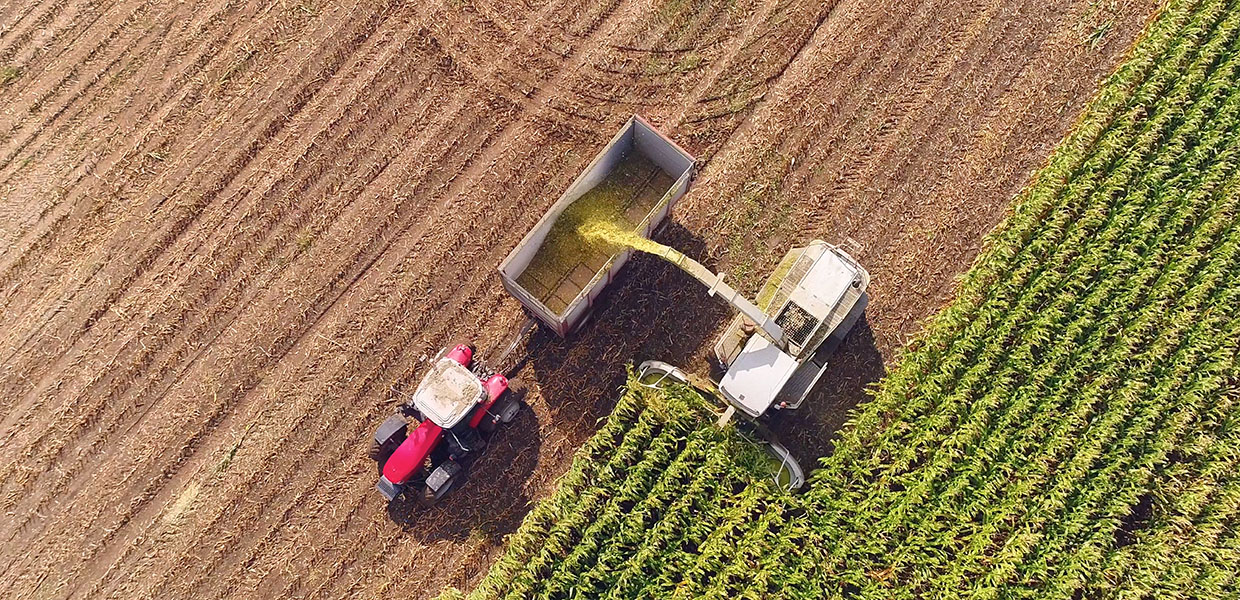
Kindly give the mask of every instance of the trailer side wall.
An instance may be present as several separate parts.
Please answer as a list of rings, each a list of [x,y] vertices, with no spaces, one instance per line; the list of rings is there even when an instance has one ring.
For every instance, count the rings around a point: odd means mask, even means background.
[[[638,224],[637,230],[649,238],[669,215],[673,205],[687,190],[693,174],[694,159],[642,119],[634,115],[600,152],[501,264],[499,271],[504,288],[522,303],[530,313],[560,336],[566,336],[582,324],[599,296],[632,255],[631,249],[613,255],[595,271],[592,277],[569,302],[566,297],[560,310],[556,311],[518,281],[538,255],[558,219],[575,202],[606,179],[633,153],[641,155],[674,181]]]

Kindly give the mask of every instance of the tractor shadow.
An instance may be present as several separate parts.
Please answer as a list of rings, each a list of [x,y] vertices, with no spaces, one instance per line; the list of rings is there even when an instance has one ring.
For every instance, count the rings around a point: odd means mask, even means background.
[[[458,541],[483,538],[498,542],[507,534],[516,530],[526,514],[530,500],[526,484],[537,467],[543,437],[539,416],[526,404],[512,422],[502,426],[488,438],[488,447],[469,466],[466,477],[434,506],[427,508],[402,495],[387,505],[388,517],[409,533],[425,542],[440,540]]]

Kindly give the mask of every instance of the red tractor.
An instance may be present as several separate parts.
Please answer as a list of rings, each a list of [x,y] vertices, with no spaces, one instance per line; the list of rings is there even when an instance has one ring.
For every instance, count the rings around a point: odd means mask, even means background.
[[[381,475],[376,487],[390,502],[403,493],[424,505],[432,505],[463,480],[467,466],[487,445],[487,437],[502,423],[512,422],[518,412],[524,391],[517,382],[488,369],[479,361],[473,360],[473,348],[462,344],[440,352],[415,391],[399,409],[379,426],[372,441],[370,456],[378,463]]]

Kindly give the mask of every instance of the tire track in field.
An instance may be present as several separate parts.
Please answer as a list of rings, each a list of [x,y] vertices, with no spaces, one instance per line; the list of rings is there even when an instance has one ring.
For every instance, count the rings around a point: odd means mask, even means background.
[[[900,81],[906,69],[905,64],[915,56],[919,49],[926,46],[926,36],[947,16],[941,11],[936,11],[930,3],[925,2],[909,8],[894,23],[873,9],[857,18],[866,23],[872,23],[881,30],[857,36],[896,40],[898,51],[891,51],[887,45],[882,51],[876,48],[865,54],[851,52],[830,68],[831,72],[845,72],[844,78],[863,81],[867,78],[878,78],[877,82],[840,91],[843,100],[851,100],[850,104],[841,107],[839,99],[814,97],[819,102],[829,103],[831,109],[828,113],[833,119],[807,123],[805,128],[797,128],[804,134],[791,136],[789,140],[781,144],[778,151],[785,161],[790,157],[794,166],[799,162],[799,169],[806,169],[813,161],[805,160],[803,154],[817,142],[817,146],[832,151],[850,138],[866,139],[875,127],[866,120],[878,110],[872,105],[868,105],[865,97],[851,97],[844,94],[853,89],[871,88],[878,89],[900,89],[896,82]],[[837,137],[824,143],[816,140],[815,129],[831,123],[845,110],[849,118],[837,132]],[[755,158],[754,163],[763,164],[763,158]],[[880,29],[885,26],[890,26],[885,32]],[[876,67],[871,60],[877,61],[880,65]],[[720,206],[720,212],[728,207]],[[877,57],[887,57],[885,61]]]
[[[219,11],[209,17],[204,19],[205,24],[197,28],[196,34],[201,38],[203,31],[212,21],[219,21]],[[203,40],[199,40],[204,43],[209,43],[216,48],[229,36],[213,36]],[[177,74],[177,77],[162,78],[176,83],[183,83],[186,78],[186,74],[183,72]],[[200,60],[194,61],[186,61],[186,63],[200,68],[205,64]],[[150,138],[153,127],[148,132],[140,136],[141,139]],[[227,10],[232,6],[229,4],[215,7],[220,10]],[[166,100],[168,96],[168,92],[166,89],[160,101]],[[161,81],[160,84],[165,84],[165,81]],[[256,22],[255,26],[259,26]]]
[[[30,4],[26,11],[10,25],[0,30],[0,63],[10,63],[15,61],[16,54],[19,49],[31,47],[31,41],[37,31],[46,30],[53,20],[63,12],[68,4],[68,0],[55,0],[46,4],[34,3]],[[35,15],[36,11],[42,7],[46,9]],[[24,60],[22,66],[27,66]]]
[[[557,110],[579,116],[595,122],[604,122],[616,105],[650,108],[674,105],[679,97],[678,89],[686,86],[676,78],[697,81],[710,74],[706,69],[695,69],[685,73],[666,71],[659,73],[648,72],[649,64],[643,69],[636,69],[625,78],[617,81],[611,74],[615,73],[614,60],[628,60],[633,53],[618,49],[641,40],[657,47],[676,41],[684,32],[677,28],[679,22],[660,12],[657,18],[636,27],[625,35],[622,42],[610,43],[606,53],[591,63],[591,69],[573,86],[574,95],[594,101],[592,106],[584,106],[578,102],[557,106]],[[698,28],[713,23],[717,25],[722,39],[728,30],[738,26],[731,17],[746,12],[742,9],[728,12],[728,19],[719,22],[714,3],[708,3],[695,12],[697,16],[687,27]],[[700,57],[702,62],[709,64],[713,56]],[[659,56],[645,53],[647,59]],[[728,0],[710,0],[724,3]]]
[[[944,110],[913,113],[928,115],[907,123],[899,132],[899,139],[893,139],[865,171],[878,189],[893,189],[904,188],[913,183],[910,179],[912,173],[920,171],[950,172],[956,159],[945,155],[921,157],[925,160],[938,161],[938,166],[917,168],[915,163],[910,162],[910,143],[916,139],[951,137],[960,124],[974,121],[972,111],[982,103],[968,101],[977,97],[974,91],[962,85],[963,81],[985,90],[997,90],[997,95],[1002,94],[1007,88],[996,79],[1006,74],[1004,70],[995,69],[988,73],[979,72],[983,65],[1010,64],[1014,61],[1000,55],[1006,50],[1005,44],[1026,44],[1049,35],[1058,28],[1052,28],[1048,31],[1036,31],[1026,27],[1015,35],[1009,32],[1011,22],[992,23],[1001,29],[984,38],[985,32],[979,32],[977,37],[970,45],[968,56],[962,59],[955,69],[964,73],[945,73],[932,89],[934,93],[919,104],[924,108],[934,105],[963,107],[955,114]],[[873,234],[863,227],[855,234],[874,239],[888,239],[897,235],[895,229],[908,229],[889,219]],[[877,163],[901,162],[916,167],[900,172],[880,172]],[[931,197],[939,197],[949,178],[936,178],[927,192]],[[967,153],[974,143],[957,144],[962,153]],[[973,141],[981,134],[981,128],[974,128]],[[985,48],[974,51],[973,45],[985,44]],[[1016,7],[1005,6],[1004,9],[1015,11]],[[1076,19],[1064,19],[1069,22]]]
[[[180,20],[178,13],[163,13],[150,16],[151,25],[144,29],[128,28],[134,31],[124,31],[142,41],[107,43],[116,38],[107,38],[82,58],[66,58],[61,60],[74,61],[76,70],[60,79],[58,85],[45,92],[28,107],[14,111],[19,119],[12,124],[7,141],[9,149],[0,167],[9,167],[10,177],[20,171],[14,160],[43,137],[55,137],[71,130],[75,119],[81,118],[86,109],[101,102],[99,96],[110,88],[114,91],[133,73],[144,67],[153,53],[177,51],[167,48],[169,32]],[[206,0],[198,0],[196,4],[185,8],[189,14],[197,14],[204,11],[198,4]],[[234,2],[216,6],[216,15],[236,6]],[[80,69],[92,62],[103,62],[103,67],[88,71]],[[17,129],[24,122],[28,125],[25,136],[13,137]],[[226,40],[228,36],[220,36],[201,41],[216,43]],[[183,80],[183,73],[177,76],[164,78],[169,82]],[[118,38],[125,28],[123,23],[114,34]],[[49,106],[51,98],[59,98],[59,105]],[[44,115],[41,121],[29,119],[36,114]],[[115,46],[114,52],[108,52],[110,46]],[[187,61],[185,65],[194,65],[194,61]],[[77,88],[69,87],[76,82]]]
[[[199,200],[191,207],[206,206],[210,199],[218,195],[223,189],[230,178],[235,176],[244,169],[248,161],[247,156],[253,154],[265,142],[261,137],[248,148],[232,159],[232,173],[226,172],[220,183],[213,184],[212,191]],[[83,335],[97,318],[102,315],[101,310],[107,310],[114,302],[105,302],[102,309],[96,309],[94,314],[85,318],[86,324],[82,326],[77,326],[68,334],[73,335]],[[309,97],[308,90],[313,88],[303,86],[299,92],[293,95],[291,107],[288,114],[294,113],[298,103],[304,103]],[[264,133],[268,142],[276,133],[283,122],[287,122],[287,118],[281,121],[271,121]],[[167,178],[178,178],[182,179],[175,184],[179,190],[186,186],[185,180],[190,178],[191,174],[169,173]],[[304,61],[301,68],[306,69],[314,67],[312,60],[318,60],[320,55],[314,55]],[[120,293],[127,289],[126,286],[113,287],[121,291],[112,293]],[[338,64],[345,57],[339,54],[336,58]],[[182,220],[181,225],[187,227],[190,221]],[[95,269],[102,268],[102,261],[96,263]],[[192,210],[190,216],[197,216],[197,210]],[[204,175],[209,175],[205,171],[194,169]],[[215,152],[220,146],[216,146],[209,151]],[[160,248],[157,244],[153,251],[158,252]],[[223,131],[221,135],[227,136],[229,132]],[[176,191],[168,193],[168,196],[174,195]],[[318,83],[312,80],[308,82],[312,84]],[[135,272],[131,277],[137,277]],[[170,243],[172,239],[165,239]],[[259,124],[255,127],[264,127]]]
[[[131,26],[138,20],[146,17],[153,3],[144,2],[133,7],[119,7],[104,25],[108,30],[107,34],[102,36],[94,44],[84,44],[72,49],[68,54],[49,66],[47,85],[24,88],[23,102],[16,103],[11,114],[17,119],[26,114],[36,114],[42,112],[52,99],[58,96],[72,98],[82,91],[81,87],[73,90],[72,85],[81,85],[80,80],[84,69],[101,56],[105,56],[109,48],[117,48],[123,55],[128,45],[125,35],[140,36],[142,32]],[[0,122],[0,141],[9,146],[0,162],[2,166],[11,162],[15,153],[21,149],[19,144],[15,149],[13,143],[19,121],[8,123]],[[38,129],[42,123],[32,123],[30,127]],[[52,110],[53,117],[59,111]],[[89,86],[92,82],[88,81],[85,85]]]
[[[839,140],[855,137],[862,131],[876,131],[872,141],[867,141],[859,153],[852,154],[848,164],[835,175],[828,197],[851,197],[862,192],[856,189],[857,182],[866,182],[873,186],[879,165],[888,162],[890,154],[908,148],[915,140],[908,139],[910,127],[921,120],[921,115],[943,116],[943,110],[931,110],[936,106],[946,106],[935,101],[956,63],[953,57],[961,45],[970,45],[977,41],[978,29],[991,22],[1000,7],[979,4],[962,9],[957,18],[968,19],[968,25],[953,29],[944,42],[934,44],[939,50],[924,61],[911,66],[908,73],[893,69],[892,74],[900,74],[902,79],[911,77],[913,82],[885,100],[885,107],[878,112],[886,117],[876,125],[865,118],[854,119],[851,134],[839,134]],[[802,162],[799,168],[791,170],[787,177],[795,187],[806,174],[808,166],[822,159],[812,156],[816,134],[809,134],[791,153]],[[820,224],[825,218],[821,211],[829,204],[818,203],[808,206],[808,214],[803,217],[800,238],[821,233]],[[838,202],[830,205],[840,214],[848,211],[847,205],[841,208]],[[829,154],[834,150],[833,144],[817,144]],[[933,29],[924,23],[921,28]]]

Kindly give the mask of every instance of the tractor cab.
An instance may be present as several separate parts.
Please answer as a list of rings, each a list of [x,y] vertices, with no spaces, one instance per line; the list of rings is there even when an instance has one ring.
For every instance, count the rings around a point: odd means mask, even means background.
[[[462,422],[485,397],[486,393],[482,381],[467,367],[468,361],[462,363],[459,357],[443,356],[436,360],[413,394],[412,403],[419,413],[443,429],[450,429]]]

